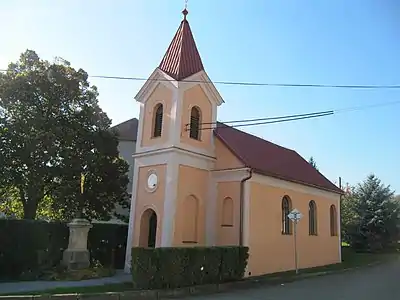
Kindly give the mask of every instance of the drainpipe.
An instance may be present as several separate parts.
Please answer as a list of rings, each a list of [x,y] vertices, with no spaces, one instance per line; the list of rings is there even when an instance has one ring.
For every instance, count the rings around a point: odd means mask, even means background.
[[[246,181],[250,179],[251,179],[253,171],[252,169],[249,169],[249,175],[241,180],[240,185],[240,214],[239,233],[239,246],[243,246],[243,240],[244,222],[244,196],[245,198],[244,191],[244,186]]]

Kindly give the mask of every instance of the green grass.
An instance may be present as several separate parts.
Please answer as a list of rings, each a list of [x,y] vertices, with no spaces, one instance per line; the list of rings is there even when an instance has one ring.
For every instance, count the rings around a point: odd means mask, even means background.
[[[342,254],[342,263],[331,265],[300,270],[300,274],[307,274],[331,271],[339,271],[345,269],[364,266],[371,263],[388,261],[396,257],[400,257],[398,253],[373,254],[367,253],[356,253],[347,247],[343,247]],[[38,295],[61,294],[72,294],[76,293],[81,294],[95,293],[118,292],[130,291],[133,290],[132,283],[122,283],[120,284],[112,284],[99,286],[77,287],[59,288],[48,290],[33,292],[10,294],[13,295]],[[275,283],[280,280],[284,280],[291,279],[295,280],[297,276],[294,271],[289,271],[287,272],[275,273],[261,276],[257,278],[261,278],[264,283]]]

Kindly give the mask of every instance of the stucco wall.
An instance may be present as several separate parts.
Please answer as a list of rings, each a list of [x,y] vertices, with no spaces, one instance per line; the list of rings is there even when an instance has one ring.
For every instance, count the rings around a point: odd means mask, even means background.
[[[171,122],[172,98],[172,91],[162,84],[158,84],[146,102],[144,106],[143,126],[143,130],[141,144],[142,147],[160,145],[168,140],[170,134],[169,130]],[[154,115],[155,107],[159,104],[163,104],[163,109],[162,132],[161,136],[156,138],[152,137],[153,133]]]
[[[207,150],[212,152],[212,145],[211,140],[213,136],[213,133],[211,129],[212,124],[205,125],[207,124],[202,125],[203,130],[200,130],[200,140],[196,140],[189,137],[189,133],[187,124],[190,124],[191,109],[194,105],[200,109],[200,123],[212,123],[212,114],[213,110],[212,105],[210,101],[207,97],[200,85],[197,85],[183,92],[182,107],[181,116],[182,120],[181,125],[181,143]]]
[[[209,179],[210,177],[209,171],[195,168],[183,165],[179,165],[178,182],[177,205],[174,228],[174,246],[201,246],[205,245],[205,214],[207,202],[214,200],[208,198]],[[185,228],[187,223],[191,224],[192,220],[195,216],[190,212],[188,211],[185,201],[193,195],[198,201],[196,243],[190,244],[183,243]]]
[[[293,235],[282,235],[282,199],[285,195],[289,196],[292,202],[292,208],[296,208],[304,215],[298,224],[297,229],[297,239],[299,263],[299,268],[307,268],[340,262],[339,245],[339,237],[330,235],[330,207],[333,203],[339,210],[339,196],[332,198],[300,191],[298,185],[294,189],[270,186],[253,182],[249,184],[250,190],[249,209],[249,233],[248,244],[250,248],[250,255],[248,269],[252,276],[269,273],[279,272],[294,269],[294,240]],[[310,200],[315,200],[317,207],[317,216],[318,236],[309,236],[309,227],[308,206]],[[286,182],[286,187],[291,185]]]
[[[160,246],[161,241],[162,223],[164,207],[166,173],[167,165],[163,164],[164,165],[157,165],[142,167],[139,168],[138,177],[138,184],[136,194],[135,221],[135,231],[133,237],[133,246],[138,246],[141,226],[140,226],[143,213],[148,209],[151,209],[157,214],[157,219],[156,246]],[[147,178],[150,171],[156,172],[158,176],[158,185],[156,191],[150,192],[147,189]],[[149,232],[143,232],[143,234],[147,236]]]
[[[218,193],[217,204],[217,218],[216,230],[218,234],[217,237],[217,245],[238,245],[239,243],[240,212],[240,182],[238,181],[236,182],[222,182],[218,183],[217,188]],[[230,207],[224,207],[224,200],[227,198],[232,199],[233,207],[232,212],[226,211]],[[224,221],[224,216],[232,214],[232,222],[228,222]]]

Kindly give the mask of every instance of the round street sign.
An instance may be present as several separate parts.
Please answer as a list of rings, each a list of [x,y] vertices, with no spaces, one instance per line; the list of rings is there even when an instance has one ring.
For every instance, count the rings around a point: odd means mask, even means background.
[[[293,209],[288,215],[288,218],[294,222],[296,222],[300,220],[303,216],[303,214],[299,211],[297,209]]]

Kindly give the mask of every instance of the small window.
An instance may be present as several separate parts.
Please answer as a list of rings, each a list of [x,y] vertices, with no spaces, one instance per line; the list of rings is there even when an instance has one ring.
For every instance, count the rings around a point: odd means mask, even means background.
[[[223,199],[222,210],[222,221],[221,226],[224,227],[232,227],[233,225],[233,202],[232,198],[228,197],[227,197]]]
[[[163,114],[163,106],[162,104],[158,104],[155,108],[154,115],[154,124],[153,133],[153,137],[160,137],[162,133]]]
[[[336,207],[333,205],[331,205],[330,210],[330,230],[331,236],[337,236],[338,232],[337,227],[337,214]]]
[[[200,110],[198,107],[194,107],[191,109],[190,124],[190,138],[198,140],[200,140],[200,121],[201,117],[200,114]]]
[[[292,234],[292,223],[288,216],[291,210],[291,206],[292,206],[290,198],[288,196],[284,196],[282,200],[282,234],[284,234],[288,235]]]
[[[309,235],[317,235],[317,209],[315,201],[311,200],[309,203]]]

